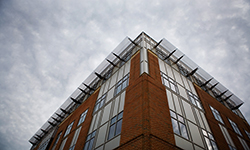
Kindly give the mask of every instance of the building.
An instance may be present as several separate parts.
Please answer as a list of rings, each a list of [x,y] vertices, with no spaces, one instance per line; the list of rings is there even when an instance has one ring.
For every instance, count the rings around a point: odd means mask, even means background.
[[[91,74],[75,91],[35,134],[29,141],[32,145],[31,150],[88,150],[92,149],[99,150],[106,150],[117,149],[115,150],[140,149],[151,150],[158,149],[193,149],[197,150],[208,149],[234,150],[249,149],[250,145],[250,127],[239,109],[243,102],[207,73],[188,58],[178,49],[165,39],[157,42],[143,32],[134,40],[132,40],[126,37],[121,43]]]

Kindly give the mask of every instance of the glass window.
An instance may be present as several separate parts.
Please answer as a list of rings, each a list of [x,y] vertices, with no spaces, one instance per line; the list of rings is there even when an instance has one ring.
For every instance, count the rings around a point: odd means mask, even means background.
[[[94,131],[88,135],[85,143],[84,150],[91,150],[92,149],[95,137],[95,135],[96,131]]]
[[[224,123],[218,111],[211,106],[210,107],[210,108],[216,120],[223,124],[224,124]]]
[[[118,94],[128,86],[129,80],[129,74],[127,74],[127,75],[122,78],[124,79],[122,79],[116,84],[115,89],[114,96],[116,96]]]
[[[94,113],[100,109],[100,107],[101,109],[103,105],[104,105],[106,97],[106,95],[105,93],[102,97],[97,100],[95,105],[94,112]]]
[[[245,132],[247,135],[250,140],[250,133],[245,130]]]
[[[228,119],[232,127],[236,133],[242,136],[242,135],[239,129],[235,123],[229,119]]]
[[[206,144],[208,149],[211,150],[218,150],[218,148],[213,136],[213,135],[205,130],[202,129],[202,131]]]
[[[67,137],[64,139],[63,140],[61,143],[59,150],[63,150],[64,147],[68,137]]]
[[[238,140],[239,139],[241,143],[244,148],[244,150],[249,150],[250,149],[244,139],[243,139],[238,136]]]
[[[169,77],[165,74],[162,72],[161,73],[162,79],[163,85],[164,85],[168,88],[169,88],[173,91],[177,93],[178,93],[178,88],[176,83],[173,79]]]
[[[74,150],[75,146],[76,145],[74,145],[70,147],[69,150]]]
[[[64,137],[68,135],[69,134],[74,123],[74,121],[69,125],[68,126],[64,135]]]
[[[188,133],[185,122],[184,118],[182,116],[178,115],[174,112],[170,110],[171,119],[174,133],[179,135],[187,139],[189,139]]]
[[[192,93],[188,91],[188,93],[189,99],[191,103],[198,107],[198,108],[203,110],[202,104],[201,103],[198,97]]]
[[[121,132],[122,122],[123,112],[120,113],[116,116],[111,119],[110,124],[109,132],[108,136],[108,140],[120,134]]]
[[[236,149],[232,140],[226,128],[220,124],[219,125],[219,126],[224,136],[224,138],[225,138],[230,149],[231,150],[236,150]]]
[[[86,117],[88,110],[88,109],[84,111],[81,115],[77,126],[78,126],[82,123],[83,123]]]

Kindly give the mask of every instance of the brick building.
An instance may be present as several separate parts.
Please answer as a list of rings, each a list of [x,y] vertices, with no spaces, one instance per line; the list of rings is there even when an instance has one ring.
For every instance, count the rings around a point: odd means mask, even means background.
[[[143,32],[134,40],[125,38],[118,46],[89,76],[35,134],[29,141],[32,145],[31,150],[112,150],[143,149],[147,150],[154,149],[193,149],[198,150],[209,149],[234,150],[249,149],[250,145],[250,127],[239,109],[243,102],[207,73],[188,58],[178,49],[165,39],[157,42]]]

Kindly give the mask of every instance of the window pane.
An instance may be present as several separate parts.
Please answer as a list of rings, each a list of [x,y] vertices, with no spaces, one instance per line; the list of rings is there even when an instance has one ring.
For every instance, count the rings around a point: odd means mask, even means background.
[[[182,116],[178,115],[178,120],[183,123],[184,123],[184,120]]]
[[[195,100],[194,101],[193,97],[190,96],[190,99],[193,104],[196,105]]]
[[[99,108],[101,108],[102,107],[104,103],[104,98],[100,103]]]
[[[116,131],[115,135],[117,135],[121,133],[122,123],[122,119],[117,122]]]
[[[215,142],[213,141],[211,141],[212,146],[214,150],[218,150],[218,148]]]
[[[111,124],[115,123],[116,121],[116,116],[111,119]]]
[[[93,145],[94,139],[95,138],[92,138],[89,143],[89,145],[88,150],[91,150]]]
[[[92,134],[91,138],[93,138],[95,135],[96,131],[95,130]]]
[[[119,115],[118,113],[118,119],[117,120],[121,119],[123,117],[123,113],[122,111]]]
[[[208,136],[206,131],[204,129],[203,131],[202,129],[203,135]]]
[[[171,88],[174,92],[176,92],[175,85],[174,84],[170,82]]]
[[[214,140],[213,136],[211,135],[213,134],[208,133],[209,138],[213,140]]]
[[[88,148],[89,142],[85,143],[85,145],[84,150],[88,150]]]
[[[116,93],[118,94],[121,90],[121,86],[120,84],[117,88]]]
[[[175,133],[179,135],[180,135],[179,129],[178,126],[178,122],[174,119],[171,118],[172,122],[172,124],[174,132]]]
[[[201,110],[202,108],[202,107],[199,101],[197,100],[196,101],[197,105]]]
[[[114,137],[115,128],[115,124],[111,126],[110,125],[109,136],[108,134],[108,139],[112,139],[110,138]]]
[[[174,118],[177,119],[176,114],[174,112],[170,111],[171,118],[172,117]]]
[[[205,137],[205,139],[207,146],[209,150],[212,150],[212,146],[208,138]]]
[[[90,133],[87,137],[87,140],[89,140],[91,136],[91,135]]]
[[[164,85],[168,87],[169,89],[169,83],[167,79],[163,78]]]
[[[97,104],[96,105],[94,111],[95,113],[97,111],[99,107],[99,103]]]
[[[188,135],[186,127],[184,124],[180,123],[180,126],[181,134],[184,138],[188,139]]]
[[[125,87],[126,89],[127,83],[125,80],[122,84],[122,91]]]

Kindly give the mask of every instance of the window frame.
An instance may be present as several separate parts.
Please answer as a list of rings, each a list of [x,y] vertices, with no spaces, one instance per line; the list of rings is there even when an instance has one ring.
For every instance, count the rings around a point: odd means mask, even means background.
[[[190,140],[190,137],[188,129],[186,123],[186,119],[182,116],[171,110],[170,111],[171,120],[172,124],[173,132],[178,135],[188,140]],[[183,125],[182,127],[185,127],[185,133],[184,134],[182,129],[184,129],[184,128],[182,128],[181,129],[181,125]],[[178,133],[177,133],[175,129],[179,129],[178,130]],[[176,125],[173,123],[176,122]],[[181,119],[178,118],[181,117]],[[177,128],[176,127],[177,124]]]
[[[98,99],[97,99],[94,109],[93,113],[97,112],[99,110],[104,106],[106,99],[107,95],[106,97],[107,94],[106,93],[103,95]]]
[[[209,147],[211,146],[213,150],[219,150],[216,142],[213,135],[209,132],[203,129],[202,128],[202,132],[206,145],[209,150],[210,148]]]
[[[84,145],[84,149],[82,150],[91,150],[93,148],[94,144],[95,137],[96,133],[97,130],[93,131],[92,133],[88,134]],[[90,145],[88,144],[91,144],[91,147],[89,147]]]
[[[63,137],[66,137],[70,132],[73,126],[74,122],[73,120],[69,125],[68,125]]]
[[[162,84],[169,89],[174,92],[178,94],[179,94],[179,91],[176,81],[174,80],[170,77],[165,74],[166,73],[161,72]]]
[[[121,112],[117,115],[113,117],[110,121],[108,134],[107,136],[107,140],[111,140],[112,139],[120,134],[121,134],[122,123],[123,119],[123,111]],[[119,129],[117,133],[117,131],[118,127],[120,127],[120,131]],[[118,126],[119,124],[120,126]]]
[[[116,83],[114,91],[114,96],[115,96],[122,92],[129,84],[129,73],[126,75],[120,80]]]
[[[240,131],[236,123],[231,120],[228,118],[229,121],[232,127],[235,132],[236,133],[242,137],[242,133]]]
[[[224,124],[224,122],[218,110],[217,110],[211,106],[210,107],[210,108],[215,119],[221,123]]]
[[[187,90],[187,93],[189,100],[191,103],[192,104],[197,107],[201,110],[205,110],[203,108],[203,106],[199,98],[191,92]]]
[[[86,109],[80,116],[80,118],[78,122],[77,126],[81,125],[85,120],[88,112],[88,109]]]

